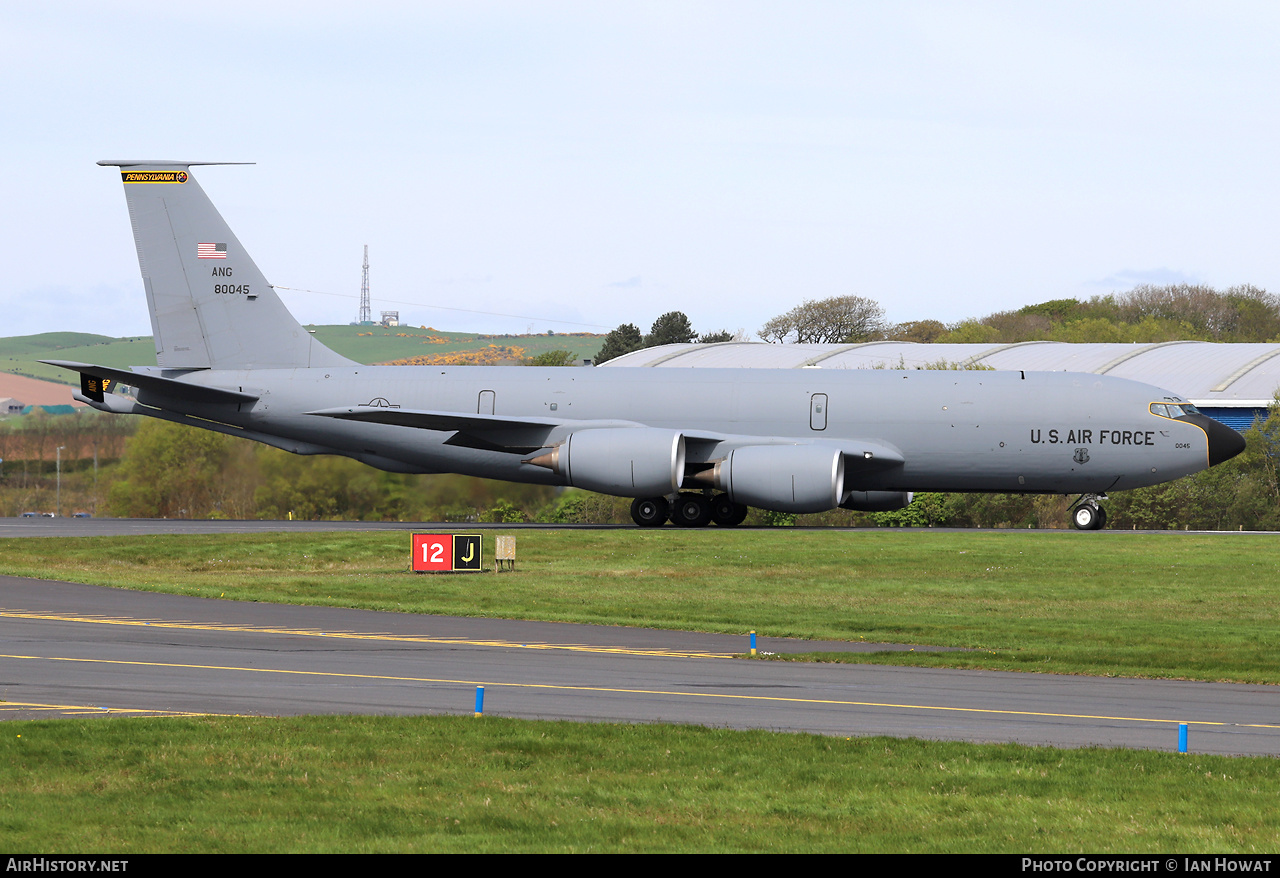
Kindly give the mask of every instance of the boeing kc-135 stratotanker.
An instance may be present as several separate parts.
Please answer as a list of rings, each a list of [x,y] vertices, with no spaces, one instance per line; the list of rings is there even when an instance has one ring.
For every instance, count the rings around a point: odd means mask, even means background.
[[[107,412],[144,415],[254,440],[298,454],[339,454],[392,472],[465,474],[521,482],[578,487],[633,499],[632,515],[639,525],[738,525],[750,506],[792,513],[903,508],[918,491],[1081,494],[1071,520],[1081,530],[1101,527],[1106,517],[1097,501],[1108,491],[1157,484],[1200,471],[1237,455],[1245,445],[1239,433],[1199,413],[1181,396],[1149,385],[1105,376],[1065,373],[958,371],[562,368],[360,365],[325,347],[294,319],[190,172],[193,166],[221,163],[119,160],[98,162],[121,170],[155,340],[158,366],[125,370],[75,362],[45,361],[81,373],[79,400]],[[133,388],[134,398],[115,392],[120,384]]]

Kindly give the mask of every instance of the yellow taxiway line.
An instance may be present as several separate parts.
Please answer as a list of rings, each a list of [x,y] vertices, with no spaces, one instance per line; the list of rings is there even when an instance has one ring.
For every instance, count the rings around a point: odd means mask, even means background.
[[[331,638],[350,640],[472,646],[540,650],[553,650],[645,656],[689,658],[731,658],[735,654],[700,651],[687,651],[599,646],[580,644],[566,644],[402,635],[256,626],[241,626],[159,619],[142,619],[88,615],[46,614],[0,609],[0,618],[18,619],[207,631],[245,633],[258,633]]]
[[[469,687],[483,686],[487,689],[500,687],[577,692],[596,692],[613,694],[718,699],[723,700],[927,711],[1057,719],[1075,719],[1120,722],[1172,724],[1184,723],[1197,726],[1280,729],[1280,724],[1226,722],[1220,721],[1081,714],[880,702],[704,692],[692,692],[552,684],[472,680],[246,667],[5,654],[0,654],[0,659],[37,660],[59,662],[269,674],[392,682],[456,685]]]
[[[207,713],[145,709],[76,705],[0,701],[0,714],[18,712],[55,712],[65,716],[78,716],[85,715],[100,716],[108,714],[113,715],[172,717],[211,716]]]

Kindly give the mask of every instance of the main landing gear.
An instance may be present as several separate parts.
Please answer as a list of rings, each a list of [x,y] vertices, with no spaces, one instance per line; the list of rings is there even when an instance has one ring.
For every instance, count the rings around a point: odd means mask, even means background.
[[[656,498],[636,498],[631,505],[631,514],[635,523],[641,527],[657,527],[665,523],[669,510],[669,505],[665,497]]]
[[[1079,499],[1076,506],[1070,511],[1071,523],[1074,528],[1080,530],[1098,530],[1104,528],[1106,521],[1106,511],[1100,506],[1099,501],[1107,499],[1105,495],[1085,494]]]
[[[709,497],[703,493],[681,492],[670,500],[664,497],[635,499],[630,507],[633,519],[640,527],[657,527],[669,520],[675,525],[681,527],[702,527],[713,522],[720,527],[732,527],[742,523],[748,512],[748,507],[732,501],[726,493]]]

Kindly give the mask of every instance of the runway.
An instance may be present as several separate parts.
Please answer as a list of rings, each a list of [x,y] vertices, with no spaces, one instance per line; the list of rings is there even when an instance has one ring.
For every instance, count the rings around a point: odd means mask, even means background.
[[[386,522],[174,519],[52,518],[0,518],[0,538],[125,536],[167,534],[215,535],[229,533],[395,531],[407,532],[481,531],[588,530],[635,530],[633,524],[576,524],[441,522]],[[1104,539],[1129,535],[1157,534],[1172,539],[1209,533],[1246,540],[1277,536],[1280,532],[1254,531],[1187,531],[1151,530],[1082,532],[1066,528],[1058,530],[1036,530],[1036,534],[1065,539]],[[973,533],[973,528],[926,527],[922,528],[895,528],[895,532],[949,533]],[[843,531],[852,533],[878,530],[874,528],[838,528],[819,526],[788,528],[793,531]],[[741,527],[737,530],[776,530],[768,527]]]
[[[340,713],[387,714],[470,714],[477,686],[485,686],[485,714],[538,719],[684,723],[848,735],[886,735],[985,742],[1014,741],[1028,744],[1176,749],[1178,722],[1189,723],[1192,752],[1280,755],[1280,687],[848,665],[740,660],[732,657],[747,650],[746,637],[555,623],[440,617],[199,599],[0,576],[0,717],[168,715],[190,713],[273,715]],[[829,649],[833,644],[762,640],[763,651]]]

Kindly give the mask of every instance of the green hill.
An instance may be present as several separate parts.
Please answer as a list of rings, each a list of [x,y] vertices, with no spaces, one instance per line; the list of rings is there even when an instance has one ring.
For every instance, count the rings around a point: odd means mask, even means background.
[[[0,338],[0,371],[68,384],[77,384],[76,378],[68,371],[39,363],[40,359],[57,359],[87,362],[119,368],[125,368],[132,365],[156,365],[154,345],[151,337],[116,338],[88,333],[64,332],[50,332],[35,335]]]
[[[421,357],[483,350],[492,345],[516,349],[526,358],[557,349],[569,350],[578,358],[595,356],[603,341],[603,335],[581,334],[490,335],[461,332],[446,332],[427,328],[335,325],[310,327],[320,341],[342,355],[361,363],[372,364]],[[41,359],[71,360],[121,368],[156,364],[153,339],[149,336],[116,338],[88,333],[51,332],[34,335],[0,338],[0,371],[68,384],[75,384],[75,376],[65,370],[39,363]]]
[[[380,363],[425,356],[480,350],[492,345],[522,349],[526,358],[557,349],[570,350],[578,358],[594,356],[603,342],[604,335],[578,334],[489,335],[476,333],[442,331],[427,327],[401,326],[397,327],[334,325],[312,327],[318,340],[342,355],[363,363]]]
[[[66,349],[112,343],[119,340],[111,337],[89,333],[69,332],[48,332],[40,334],[3,339],[5,356],[10,356],[16,353]]]

